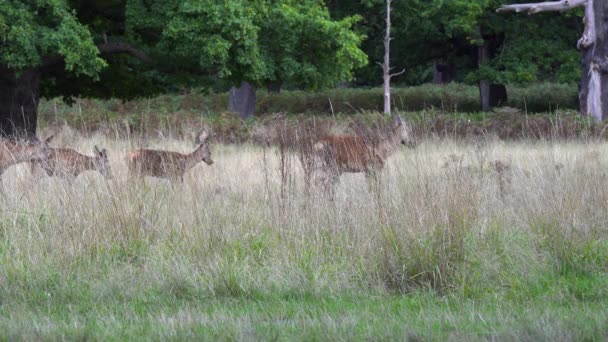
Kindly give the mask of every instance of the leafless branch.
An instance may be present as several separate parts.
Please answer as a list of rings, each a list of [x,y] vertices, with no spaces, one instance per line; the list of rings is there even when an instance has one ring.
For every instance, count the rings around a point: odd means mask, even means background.
[[[541,12],[560,11],[565,11],[574,8],[584,6],[589,0],[562,0],[560,1],[555,1],[535,3],[522,4],[504,5],[496,10],[497,13],[514,12],[524,12],[530,15],[536,14]]]
[[[582,37],[578,40],[577,45],[577,49],[587,49],[591,47],[595,43],[596,37],[596,31],[595,16],[593,12],[593,2],[588,2],[585,6],[585,15],[583,19],[584,25],[584,31]]]
[[[406,69],[404,67],[404,69],[397,73],[391,74],[390,73],[389,78],[395,77],[401,75],[405,73]]]
[[[107,43],[101,44],[97,46],[100,52],[100,54],[105,55],[123,53],[129,54],[145,63],[151,63],[152,59],[143,51],[129,44],[125,43],[117,42],[119,43]]]
[[[96,46],[98,49],[101,55],[109,55],[123,53],[129,54],[145,63],[152,63],[152,59],[142,50],[139,49],[134,46],[127,43],[117,42],[112,43],[104,43]],[[46,68],[53,67],[64,62],[64,56],[54,56],[48,58],[44,60],[41,66],[42,68]]]

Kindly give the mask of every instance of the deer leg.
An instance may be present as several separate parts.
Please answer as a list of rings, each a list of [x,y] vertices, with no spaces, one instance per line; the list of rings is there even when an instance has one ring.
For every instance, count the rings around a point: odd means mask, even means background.
[[[365,172],[365,176],[368,184],[368,189],[370,193],[371,194],[372,194],[378,199],[380,198],[381,182],[381,178],[377,171],[375,170],[368,170]]]
[[[324,190],[327,194],[332,202],[335,200],[336,190],[340,177],[340,173],[335,170],[332,170],[327,173],[326,178],[324,184]]]

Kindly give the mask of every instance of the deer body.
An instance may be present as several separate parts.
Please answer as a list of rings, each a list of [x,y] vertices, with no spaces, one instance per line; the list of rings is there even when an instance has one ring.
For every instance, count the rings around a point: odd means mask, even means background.
[[[111,178],[111,171],[106,150],[99,150],[96,145],[94,151],[94,156],[89,156],[81,154],[73,149],[63,148],[51,148],[47,161],[35,161],[31,162],[32,172],[36,169],[41,169],[45,171],[48,176],[60,176],[65,178],[69,177],[76,178],[81,173],[88,170],[98,171],[107,178]]]
[[[335,135],[337,136],[328,136],[321,139],[313,146],[314,150],[322,159],[325,168],[332,166],[336,169],[335,171],[339,173],[349,173],[370,172],[382,169],[384,165],[384,161],[376,151],[374,147],[367,144],[363,138],[354,136]]]
[[[49,154],[50,148],[48,144],[53,137],[51,136],[43,142],[27,143],[21,143],[10,140],[2,139],[0,141],[0,175],[11,166],[22,162],[35,161],[43,161],[47,159]]]
[[[364,173],[367,177],[375,178],[377,173],[383,169],[387,159],[395,152],[400,144],[407,145],[412,147],[414,143],[410,127],[400,119],[395,121],[394,126],[386,137],[375,143],[369,143],[363,137],[348,135],[332,135],[326,136],[320,139],[314,144],[313,151],[318,162],[315,168],[323,173],[321,180],[325,186],[329,186],[333,187],[343,173]]]
[[[185,172],[197,165],[200,161],[204,161],[207,165],[212,165],[213,163],[207,138],[207,134],[204,130],[201,136],[197,137],[195,142],[199,145],[196,150],[189,154],[184,154],[170,151],[143,149],[132,151],[127,155],[127,162],[130,175],[142,177],[147,176],[177,180],[182,182]]]

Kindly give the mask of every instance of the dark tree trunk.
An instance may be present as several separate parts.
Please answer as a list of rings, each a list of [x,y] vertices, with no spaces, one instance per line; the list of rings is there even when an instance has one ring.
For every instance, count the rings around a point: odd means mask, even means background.
[[[508,99],[507,94],[506,86],[502,84],[492,84],[491,83],[489,93],[490,91],[490,106],[493,108],[497,106],[504,105],[505,105]]]
[[[37,108],[40,97],[40,75],[38,71],[34,69],[26,70],[17,75],[12,71],[0,67],[0,136],[5,137],[30,138],[36,136],[37,120]]]
[[[486,80],[479,80],[480,100],[480,107],[482,111],[488,111],[491,109],[490,102],[490,82]],[[490,59],[489,54],[489,50],[487,41],[484,41],[484,44],[478,47],[478,65],[480,66],[484,64],[489,62]]]
[[[279,82],[269,82],[267,85],[267,91],[270,93],[280,93],[281,91],[282,84]]]
[[[592,4],[589,4],[585,11],[585,33],[578,45],[582,52],[582,74],[579,97],[581,112],[584,115],[588,115],[593,117],[595,121],[600,121],[608,118],[608,2],[595,0]]]
[[[253,116],[255,108],[256,90],[254,86],[247,82],[243,81],[238,88],[233,86],[230,91],[228,103],[228,110],[235,113],[238,113],[240,118],[245,119]]]
[[[456,69],[455,65],[451,63],[445,64],[438,63],[434,63],[433,70],[433,78],[432,83],[437,84],[446,84],[454,81],[456,73]]]

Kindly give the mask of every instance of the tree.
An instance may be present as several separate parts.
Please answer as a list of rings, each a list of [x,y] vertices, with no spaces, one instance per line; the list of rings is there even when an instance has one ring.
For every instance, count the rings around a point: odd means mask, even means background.
[[[391,31],[391,4],[392,0],[386,0],[386,15],[385,19],[386,23],[386,31],[384,41],[384,57],[383,62],[381,65],[383,69],[384,93],[384,113],[390,115],[391,113],[391,88],[390,83],[392,77],[397,76],[405,72],[405,69],[399,73],[393,74],[390,73],[392,68],[390,66],[390,51]]]
[[[91,2],[82,0],[44,0],[32,1],[0,0],[0,136],[34,135],[36,130],[37,107],[41,97],[62,96],[68,101],[75,96],[133,98],[190,86],[236,84],[245,81],[259,86],[269,82],[290,82],[296,86],[321,87],[352,77],[352,70],[366,63],[366,56],[358,47],[363,37],[349,30],[358,18],[352,17],[338,21],[331,20],[321,1],[272,1],[268,0],[238,1],[189,0],[185,1],[135,0],[108,0]],[[271,44],[276,37],[287,37],[281,48]]]
[[[413,85],[431,81],[440,72],[446,72],[441,81],[453,81],[479,84],[484,78],[488,83],[519,84],[542,81],[571,83],[580,78],[578,54],[569,48],[576,39],[581,26],[576,16],[552,14],[527,19],[514,16],[496,15],[495,8],[511,0],[400,0],[392,2],[391,19],[392,23],[391,32],[396,39],[391,42],[391,64],[407,67],[407,73],[393,79],[393,83]],[[364,18],[354,26],[355,30],[369,37],[362,44],[362,48],[371,60],[382,60],[384,51],[383,45],[385,0],[327,0],[332,17],[338,19],[358,13]],[[357,70],[355,84],[365,86],[376,86],[381,84],[382,76],[377,70],[377,65],[373,64]],[[484,45],[487,40],[488,56],[486,63],[479,63],[479,48]]]
[[[579,92],[580,108],[582,114],[592,116],[596,122],[608,118],[608,16],[608,3],[604,0],[563,0],[561,1],[508,5],[500,7],[497,12],[501,13],[513,11],[518,12],[525,12],[531,15],[542,12],[564,11],[583,6],[585,10],[584,20],[585,28],[582,36],[576,45],[582,52],[582,75]]]
[[[293,87],[316,89],[337,84],[338,82],[351,79],[353,70],[367,63],[367,56],[358,48],[363,38],[350,29],[359,17],[353,16],[333,21],[322,1],[316,0],[297,1],[293,0],[217,1],[206,0],[174,1],[174,6],[167,11],[166,5],[159,10],[149,9],[139,0],[137,12],[148,11],[135,25],[140,28],[148,26],[147,21],[158,31],[165,27],[157,44],[174,52],[178,58],[205,70],[216,70],[219,78],[237,87],[232,89],[230,103],[233,108],[238,110],[243,118],[252,114],[252,106],[256,88],[273,84],[289,83]]]

